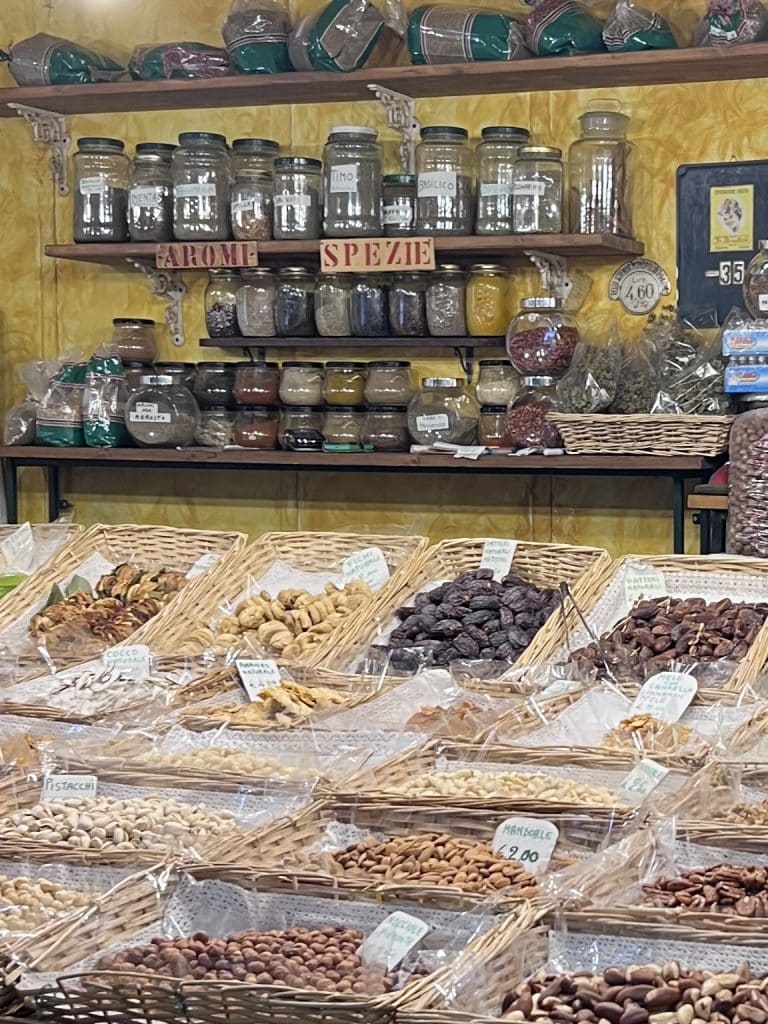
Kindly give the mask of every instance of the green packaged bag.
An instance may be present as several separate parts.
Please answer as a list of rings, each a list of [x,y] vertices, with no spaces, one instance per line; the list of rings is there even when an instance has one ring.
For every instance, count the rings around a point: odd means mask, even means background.
[[[694,36],[694,46],[703,46],[738,45],[765,40],[768,36],[768,12],[760,0],[709,0],[707,11]]]
[[[18,85],[26,86],[85,84],[116,81],[125,74],[125,67],[111,58],[92,51],[77,43],[57,37],[40,33],[11,46],[8,52],[0,51],[0,61],[9,63],[10,71]]]
[[[500,60],[511,60],[529,57],[530,52],[525,43],[523,24],[514,17],[495,11],[476,11],[439,5],[424,5],[415,9],[408,20],[407,39],[412,63],[416,65],[447,63],[465,63]]]
[[[615,52],[625,52],[655,49],[666,49],[677,48],[677,42],[669,24],[662,16],[634,3],[633,0],[617,0],[614,11],[605,24],[603,31],[603,40],[608,50]]]
[[[132,78],[136,80],[201,79],[226,76],[232,73],[227,53],[224,49],[197,42],[175,42],[158,45],[143,45],[135,48],[129,62],[129,70]]]
[[[85,387],[83,397],[83,429],[85,444],[94,447],[116,447],[128,442],[128,433],[125,426],[124,409],[126,400],[125,375],[122,359],[116,355],[94,355],[88,362],[85,375]]]
[[[385,22],[381,14],[368,0],[332,0],[319,13],[306,17],[291,34],[288,44],[289,57],[296,70],[351,71],[365,66],[381,34]]]
[[[229,16],[224,24],[222,32],[232,68],[237,74],[264,74],[285,72],[293,70],[288,53],[288,39],[291,29],[290,14],[279,0],[233,0]]]
[[[605,49],[602,35],[603,23],[584,6],[576,0],[538,0],[528,20],[526,28],[526,40],[530,49],[538,56],[565,56],[581,53],[599,52]]]
[[[83,395],[85,387],[86,362],[65,362],[49,381],[48,388],[38,408],[36,426],[36,442],[40,445],[63,447],[83,447],[85,443],[83,427]]]

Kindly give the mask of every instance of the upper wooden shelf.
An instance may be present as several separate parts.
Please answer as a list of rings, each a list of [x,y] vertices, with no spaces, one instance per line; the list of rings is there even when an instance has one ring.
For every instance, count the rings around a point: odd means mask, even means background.
[[[535,58],[523,61],[378,68],[368,68],[350,73],[310,72],[256,76],[237,76],[199,81],[124,82],[78,86],[19,87],[0,90],[0,117],[16,116],[8,103],[18,103],[67,115],[321,103],[357,101],[373,98],[368,86],[372,83],[418,98],[446,96],[481,95],[708,82],[768,78],[768,43],[729,47],[716,47],[610,54],[606,53],[560,58]]]
[[[521,256],[528,250],[542,250],[555,255],[570,256],[621,257],[642,255],[644,247],[641,242],[619,236],[595,234],[591,235],[567,234],[435,237],[435,247],[438,253],[473,259],[486,257],[509,258]],[[46,255],[53,258],[115,266],[124,266],[128,260],[143,260],[154,262],[157,246],[153,243],[90,243],[84,244],[49,245],[45,249]],[[269,241],[258,243],[259,256],[265,259],[310,258],[319,256],[319,241]]]

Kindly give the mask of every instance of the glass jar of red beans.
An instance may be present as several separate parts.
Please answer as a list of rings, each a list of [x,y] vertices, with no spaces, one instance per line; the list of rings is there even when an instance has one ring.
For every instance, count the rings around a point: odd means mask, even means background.
[[[540,297],[523,299],[520,311],[508,328],[506,342],[509,358],[515,369],[522,375],[544,375],[559,378],[569,369],[580,334],[576,320],[568,314],[554,298]]]
[[[562,447],[562,440],[555,425],[548,421],[548,414],[558,410],[555,389],[555,381],[552,376],[526,376],[521,380],[522,390],[508,405],[505,430],[501,446],[515,451],[527,448],[536,448],[549,449]]]

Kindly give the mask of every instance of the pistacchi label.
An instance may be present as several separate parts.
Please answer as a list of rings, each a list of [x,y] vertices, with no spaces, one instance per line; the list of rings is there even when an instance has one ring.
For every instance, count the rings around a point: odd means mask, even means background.
[[[507,859],[521,862],[531,874],[539,874],[546,870],[559,838],[559,829],[551,821],[521,817],[513,817],[502,822],[496,830],[492,845],[494,852]]]
[[[73,798],[91,798],[96,796],[98,780],[96,775],[65,774],[48,774],[44,776],[42,791],[42,802],[49,802]]]
[[[418,918],[398,910],[385,919],[364,941],[358,951],[362,962],[383,967],[388,971],[394,970],[411,950],[418,945],[430,930],[430,925]]]

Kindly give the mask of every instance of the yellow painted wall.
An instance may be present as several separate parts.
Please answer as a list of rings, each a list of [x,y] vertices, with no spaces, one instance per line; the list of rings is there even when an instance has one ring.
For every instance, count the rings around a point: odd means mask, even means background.
[[[355,474],[109,472],[78,471],[64,474],[65,495],[75,503],[78,522],[158,522],[204,528],[241,529],[254,535],[266,530],[371,528],[425,533],[434,538],[481,534],[604,545],[617,554],[632,551],[663,552],[671,547],[671,486],[665,481],[511,477],[470,479],[445,474],[425,477]],[[577,118],[592,98],[608,96],[622,100],[632,117],[631,137],[637,145],[635,226],[648,254],[674,276],[675,169],[680,163],[763,157],[764,81],[702,85],[425,100],[417,105],[422,124],[453,123],[468,127],[476,137],[485,124],[528,124],[537,140],[566,148],[578,132]],[[45,243],[71,241],[71,203],[55,197],[43,149],[34,145],[25,124],[3,119],[0,123],[0,213],[3,240],[0,303],[0,401],[5,409],[22,395],[13,368],[24,359],[54,355],[74,345],[87,353],[108,336],[113,316],[161,316],[161,304],[149,294],[139,273],[48,260],[41,254]],[[126,60],[134,44],[189,38],[217,45],[230,0],[3,0],[0,46],[41,31],[72,38]],[[397,144],[377,103],[98,116],[70,120],[71,136],[106,134],[123,138],[131,149],[139,140],[174,141],[180,130],[214,130],[233,138],[250,135],[276,138],[292,153],[318,156],[330,125],[337,123],[367,123],[379,127],[387,144],[387,160],[395,170]],[[580,320],[597,337],[615,328],[623,338],[638,333],[643,321],[625,314],[607,298],[607,285],[614,268],[587,261],[579,265],[593,277],[593,286]],[[174,349],[164,338],[161,357],[194,360],[219,357],[198,347],[197,339],[205,334],[202,307],[203,279],[189,274],[185,349]],[[670,16],[687,42],[705,0],[647,0],[650,6]],[[40,472],[24,471],[22,514],[35,519],[43,515]],[[420,359],[412,354],[418,374],[438,366],[455,374],[456,362]],[[522,268],[516,272],[516,297],[526,294],[535,278]],[[316,9],[321,0],[293,0],[295,15]],[[0,69],[0,85],[13,84],[5,66]],[[482,0],[476,6],[524,9]],[[359,356],[380,359],[389,353],[383,350]],[[600,0],[598,12],[612,7]]]

